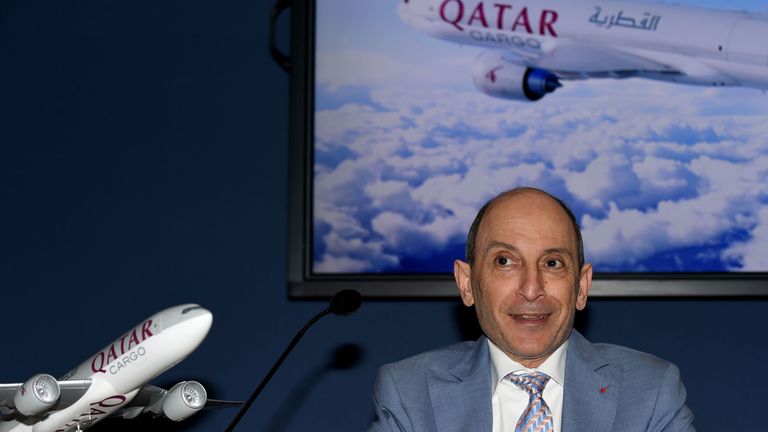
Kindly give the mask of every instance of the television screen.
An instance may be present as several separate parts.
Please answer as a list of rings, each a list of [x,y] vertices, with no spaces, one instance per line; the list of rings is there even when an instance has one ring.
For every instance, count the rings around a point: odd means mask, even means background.
[[[554,0],[550,1],[423,0],[379,1],[317,0],[309,9],[311,49],[303,76],[306,108],[299,145],[305,164],[300,175],[303,191],[301,235],[299,283],[366,281],[377,284],[377,294],[420,295],[423,281],[440,281],[447,294],[454,294],[449,282],[453,260],[464,256],[466,233],[479,207],[497,193],[516,186],[537,186],[565,200],[573,209],[582,227],[586,256],[600,280],[597,295],[760,294],[768,267],[768,58],[768,17],[762,15],[763,1],[688,0],[675,2]],[[298,296],[312,291],[297,289]]]

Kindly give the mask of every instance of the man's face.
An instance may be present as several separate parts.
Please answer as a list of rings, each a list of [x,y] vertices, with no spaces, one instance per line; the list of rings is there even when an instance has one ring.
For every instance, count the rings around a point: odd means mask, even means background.
[[[566,213],[554,200],[540,193],[526,191],[499,199],[488,210],[477,234],[473,268],[458,259],[454,266],[454,272],[465,306],[475,305],[479,322],[485,334],[512,359],[530,368],[538,366],[567,339],[572,328],[575,311],[583,309],[586,305],[588,291],[591,284],[591,266],[587,264],[579,270],[575,233]]]

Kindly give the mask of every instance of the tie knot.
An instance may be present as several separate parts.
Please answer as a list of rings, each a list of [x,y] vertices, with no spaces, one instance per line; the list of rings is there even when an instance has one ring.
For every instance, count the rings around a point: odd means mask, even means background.
[[[532,395],[536,394],[541,395],[550,377],[546,374],[542,372],[531,372],[533,373],[519,375],[509,374],[506,378],[516,385]]]

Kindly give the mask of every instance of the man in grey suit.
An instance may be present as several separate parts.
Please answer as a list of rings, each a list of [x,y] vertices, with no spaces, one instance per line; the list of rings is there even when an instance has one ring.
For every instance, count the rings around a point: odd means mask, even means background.
[[[686,393],[676,366],[654,356],[615,345],[591,343],[573,329],[574,313],[585,308],[592,278],[592,266],[585,263],[581,234],[573,213],[562,201],[537,188],[517,188],[503,193],[488,202],[478,213],[468,235],[466,261],[455,260],[454,275],[464,305],[474,307],[484,336],[474,342],[466,342],[423,354],[382,367],[375,385],[374,402],[377,416],[369,431],[450,432],[519,432],[538,431],[577,432],[694,431],[692,414],[685,403]]]

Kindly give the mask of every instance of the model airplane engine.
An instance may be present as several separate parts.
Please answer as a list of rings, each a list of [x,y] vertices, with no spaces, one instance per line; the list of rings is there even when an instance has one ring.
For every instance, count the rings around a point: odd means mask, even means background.
[[[474,82],[477,88],[486,94],[499,98],[526,101],[536,101],[561,86],[556,76],[548,71],[521,66],[506,60],[501,52],[493,51],[484,51],[477,58],[472,71]]]
[[[25,416],[34,416],[42,413],[52,408],[58,402],[60,395],[60,387],[57,380],[53,376],[46,374],[37,374],[29,379],[20,386],[14,396],[13,401],[16,411]]]
[[[207,399],[207,394],[205,388],[199,383],[195,381],[184,381],[173,386],[168,392],[163,402],[163,412],[165,416],[174,421],[180,421],[185,419],[196,413],[205,406]]]

